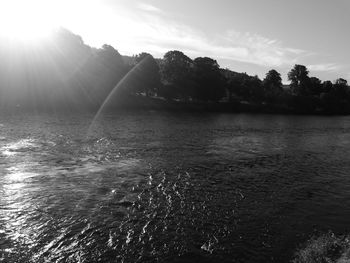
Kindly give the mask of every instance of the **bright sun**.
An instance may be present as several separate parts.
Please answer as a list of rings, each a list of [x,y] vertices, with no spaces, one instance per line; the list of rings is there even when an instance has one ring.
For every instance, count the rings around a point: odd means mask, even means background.
[[[0,0],[0,38],[5,38],[26,43],[41,43],[42,40],[49,39],[52,32],[57,28],[62,27],[82,36],[86,43],[95,47],[98,47],[112,39],[114,35],[118,36],[119,44],[127,40],[132,38],[132,33],[141,32],[142,26],[130,19],[125,19],[127,12],[123,11],[122,5],[115,9],[111,8],[110,2],[99,0]],[[124,45],[128,47],[129,43]]]
[[[101,0],[0,0],[0,37],[4,37],[10,39],[22,41],[26,43],[31,42],[37,43],[51,35],[54,28],[63,27],[76,33],[86,36],[90,43],[99,43],[107,31],[106,26],[114,24],[120,25],[124,23],[113,23],[111,17],[114,17],[108,7]]]
[[[48,36],[54,27],[59,26],[56,13],[51,4],[50,6],[51,1],[47,0],[31,0],[33,1],[25,0],[0,0],[0,36],[16,40],[31,41],[36,41]]]

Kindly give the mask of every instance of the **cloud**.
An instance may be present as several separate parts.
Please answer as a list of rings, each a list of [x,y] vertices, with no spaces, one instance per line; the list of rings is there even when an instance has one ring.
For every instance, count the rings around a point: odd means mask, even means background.
[[[262,75],[267,69],[276,68],[284,77],[293,64],[305,64],[311,70],[329,78],[336,74],[346,75],[350,71],[348,65],[331,63],[326,58],[317,53],[294,48],[287,45],[278,39],[274,39],[252,32],[240,32],[234,29],[226,31],[208,34],[177,19],[173,13],[167,13],[155,6],[149,4],[144,0],[136,1],[132,4],[115,6],[115,9],[110,6],[97,4],[101,1],[93,0],[89,1],[77,0],[76,6],[69,12],[62,8],[65,24],[62,25],[83,36],[84,41],[95,47],[99,47],[105,43],[112,44],[122,55],[132,55],[142,52],[148,52],[157,57],[162,57],[168,50],[180,50],[192,58],[203,56],[207,56],[217,60],[224,67],[236,67],[248,72]],[[76,20],[76,11],[84,1],[86,5],[79,16],[80,20]]]
[[[310,65],[309,64],[308,69],[314,71],[331,72],[336,71],[340,69],[340,66],[334,63],[325,63],[323,64],[318,64]]]
[[[165,21],[161,21],[161,19],[150,16],[148,22],[144,24],[148,29],[139,33],[150,33],[143,37],[145,44],[152,45],[154,49],[163,50],[179,49],[191,56],[208,56],[219,59],[231,60],[255,64],[262,66],[276,67],[284,65],[289,65],[295,63],[300,55],[307,53],[304,51],[283,46],[282,42],[263,37],[257,34],[247,33],[243,33],[232,30],[223,34],[210,38],[202,33],[188,26],[173,22]]]
[[[218,60],[235,61],[254,64],[265,67],[274,67],[289,66],[297,62],[300,57],[305,56],[308,52],[286,46],[279,40],[267,38],[258,34],[246,32],[240,32],[233,30],[214,35],[207,35],[203,32],[173,19],[155,6],[144,3],[137,4],[138,12],[134,10],[123,10],[118,16],[112,15],[106,15],[100,19],[98,23],[93,25],[96,29],[94,35],[89,39],[96,39],[95,46],[101,44],[98,40],[102,39],[106,43],[110,43],[116,47],[122,54],[129,55],[135,54],[141,52],[148,52],[158,57],[163,56],[165,52],[176,49],[182,51],[187,55],[193,58],[200,56],[208,56]]]
[[[144,3],[139,3],[137,7],[142,10],[148,12],[162,13],[164,12],[160,9],[152,5]]]
[[[142,3],[139,7],[143,10],[148,10],[153,12],[144,14],[133,20],[130,20],[123,23],[113,23],[114,25],[119,24],[128,24],[128,32],[123,32],[127,35],[123,39],[119,38],[117,47],[122,52],[139,52],[144,51],[149,52],[157,56],[161,56],[167,51],[177,49],[182,51],[190,57],[203,56],[208,56],[217,59],[229,60],[243,62],[268,67],[276,67],[290,65],[296,62],[299,56],[304,55],[305,51],[284,46],[282,42],[274,39],[270,39],[253,33],[244,33],[232,30],[213,36],[209,36],[198,30],[160,15],[153,13],[158,8]],[[134,50],[129,49],[134,48]]]
[[[217,49],[221,49],[220,56],[223,58],[265,66],[278,66],[289,65],[296,62],[298,57],[306,53],[305,51],[284,46],[282,42],[274,39],[270,39],[257,34],[248,32],[244,33],[232,30],[221,36],[222,41],[216,46]],[[246,51],[239,53],[229,52],[233,49],[235,50],[239,49],[243,49]]]

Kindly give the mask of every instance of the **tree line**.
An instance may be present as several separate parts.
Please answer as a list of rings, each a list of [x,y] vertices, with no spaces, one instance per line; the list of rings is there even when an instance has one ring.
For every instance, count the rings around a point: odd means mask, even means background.
[[[0,109],[7,109],[19,108],[24,109],[47,110],[53,111],[61,109],[98,109],[112,92],[119,98],[149,97],[161,99],[165,101],[176,101],[185,102],[189,104],[204,103],[223,105],[253,105],[260,109],[266,109],[277,112],[282,111],[306,113],[326,113],[337,114],[350,113],[350,90],[346,80],[341,77],[334,82],[328,81],[322,81],[316,77],[310,76],[307,68],[303,65],[295,65],[288,74],[289,85],[285,87],[282,83],[282,79],[280,73],[274,69],[269,70],[263,80],[258,77],[221,68],[215,59],[207,57],[190,58],[180,51],[169,51],[160,59],[155,59],[151,54],[143,53],[130,57],[121,55],[115,48],[106,44],[98,49],[90,47],[84,43],[81,37],[65,29],[61,28],[55,32],[51,38],[37,45],[25,43],[14,43],[9,40],[1,39],[0,43],[0,56],[2,60],[0,64]]]
[[[215,102],[225,101],[228,103],[246,103],[256,105],[261,105],[272,110],[289,110],[289,112],[306,113],[350,113],[350,89],[346,80],[342,78],[336,79],[333,84],[330,80],[322,81],[318,78],[313,76],[309,76],[309,72],[306,66],[297,64],[289,71],[288,78],[290,85],[285,86],[282,82],[281,74],[274,69],[269,70],[263,80],[256,76],[251,76],[245,73],[238,73],[228,69],[224,69],[220,68],[216,60],[206,57],[200,57],[192,60],[180,51],[168,51],[160,62],[160,73],[162,81],[158,95],[171,99],[175,98],[185,100]]]

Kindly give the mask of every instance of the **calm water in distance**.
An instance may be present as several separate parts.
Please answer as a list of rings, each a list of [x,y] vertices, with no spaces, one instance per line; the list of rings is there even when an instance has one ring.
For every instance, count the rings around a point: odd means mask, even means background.
[[[183,114],[152,112],[122,113],[103,116],[91,125],[92,115],[17,115],[0,118],[0,262],[221,262],[288,262],[297,248],[310,237],[330,230],[336,233],[348,233],[350,217],[350,117],[281,116],[276,115],[214,114]]]

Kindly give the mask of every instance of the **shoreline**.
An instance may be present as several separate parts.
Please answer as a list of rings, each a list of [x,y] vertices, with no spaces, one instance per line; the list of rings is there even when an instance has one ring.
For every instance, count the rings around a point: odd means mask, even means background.
[[[30,113],[45,113],[49,114],[66,113],[95,113],[99,111],[102,113],[108,113],[124,111],[153,111],[199,113],[237,113],[260,114],[283,115],[335,116],[346,116],[350,115],[350,112],[329,112],[319,109],[313,111],[299,110],[287,106],[266,104],[252,103],[237,100],[233,102],[205,102],[193,101],[167,100],[161,97],[149,97],[142,95],[132,95],[128,94],[124,95],[118,94],[118,97],[116,96],[106,103],[100,103],[105,106],[100,110],[100,105],[95,104],[95,105],[80,103],[82,104],[53,105],[49,106],[43,105],[35,107],[27,105],[22,106],[18,105],[10,107],[0,107],[1,112],[5,114]]]
[[[184,112],[194,112],[198,113],[203,112],[234,113],[268,114],[285,115],[299,115],[322,116],[345,116],[350,115],[350,112],[328,112],[324,110],[308,111],[298,110],[294,108],[290,108],[285,106],[253,103],[239,101],[231,102],[199,102],[168,100],[158,97],[148,97],[141,95],[126,95],[109,102],[103,112],[107,111],[110,112],[124,110],[146,110]]]

